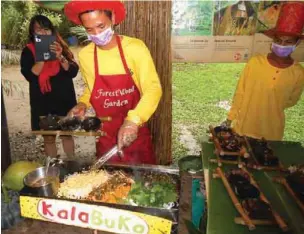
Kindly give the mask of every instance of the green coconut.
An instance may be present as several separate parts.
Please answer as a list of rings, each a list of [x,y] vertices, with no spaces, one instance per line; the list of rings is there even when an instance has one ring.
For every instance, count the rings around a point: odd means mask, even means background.
[[[22,160],[24,161],[19,161],[12,164],[8,167],[3,176],[3,186],[9,189],[16,191],[20,191],[24,186],[23,180],[26,175],[30,172],[41,166],[39,163],[26,161]]]

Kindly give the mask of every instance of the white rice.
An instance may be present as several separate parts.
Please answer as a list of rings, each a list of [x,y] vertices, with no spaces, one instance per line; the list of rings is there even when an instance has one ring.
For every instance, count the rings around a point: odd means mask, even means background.
[[[57,196],[59,197],[63,197],[73,199],[82,199],[88,197],[89,193],[91,192],[109,179],[109,174],[105,171],[102,170],[98,171],[85,171],[80,173],[76,173],[67,177],[66,178],[63,183],[60,184],[60,187]]]

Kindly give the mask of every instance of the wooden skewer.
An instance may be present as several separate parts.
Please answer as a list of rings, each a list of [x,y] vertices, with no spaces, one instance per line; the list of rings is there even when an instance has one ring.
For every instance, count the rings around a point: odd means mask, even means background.
[[[218,152],[216,152],[217,150],[215,152],[216,158],[217,156],[216,162],[220,168],[222,165],[222,161],[220,157],[219,156]]]
[[[54,131],[44,130],[41,130],[37,131],[32,131],[32,134],[37,135],[68,135],[85,136],[105,136],[106,134],[106,133],[102,131],[92,132],[73,131]]]
[[[223,150],[222,155],[226,155],[233,156],[237,157],[241,155],[242,156],[239,152],[232,152],[224,151]]]
[[[254,225],[275,225],[276,223],[272,220],[261,220],[253,219],[251,220]],[[235,216],[234,221],[236,224],[246,225],[244,219],[241,217],[236,217]]]
[[[238,211],[242,217],[246,225],[248,226],[249,230],[253,230],[256,228],[252,221],[249,217],[245,212],[238,199],[232,189],[227,179],[221,169],[221,168],[218,167],[216,170],[217,172],[220,176],[227,191],[235,207]]]
[[[299,199],[292,189],[287,182],[285,178],[279,177],[275,178],[273,178],[274,181],[280,183],[285,187],[287,191],[292,197],[296,202],[300,208],[303,214],[304,214],[304,205]]]
[[[219,167],[223,166],[222,165],[222,161],[220,157],[219,156],[221,153],[222,155],[222,149],[218,140],[215,134],[214,128],[210,125],[209,128],[212,135],[212,139],[215,145],[215,154],[217,158],[217,162]]]
[[[270,167],[268,166],[260,166],[260,168],[266,171],[281,171],[283,168],[280,166],[274,166],[276,167],[272,166]]]
[[[110,116],[105,116],[101,117],[97,117],[98,118],[102,121],[111,121],[112,119],[112,117]],[[61,119],[66,118],[66,116],[57,116]],[[48,116],[39,116],[40,119],[47,117]],[[94,117],[96,116],[86,116],[89,117]]]
[[[238,166],[239,168],[243,168],[241,167],[243,166],[241,160],[241,155],[238,156],[238,162],[237,160]]]
[[[248,148],[249,153],[255,162],[258,167],[262,166],[259,164],[259,163],[257,159],[256,159],[251,146],[249,142],[247,137],[245,135],[244,137],[245,141]]]
[[[248,163],[246,164],[247,168],[249,168],[259,170],[263,169],[262,168],[254,163]]]
[[[213,127],[210,125],[209,127],[211,134],[212,134],[214,143],[216,147],[219,152],[220,155],[223,155],[224,152],[217,138]]]
[[[288,227],[287,225],[280,215],[272,208],[270,203],[266,197],[261,190],[257,183],[254,179],[253,177],[246,168],[243,168],[241,169],[249,175],[251,184],[255,185],[259,190],[260,192],[260,199],[265,202],[271,207],[271,211],[273,215],[273,216],[281,230],[284,232],[288,231]]]
[[[234,165],[238,165],[238,162],[236,161],[232,161],[220,159],[222,163],[227,164]],[[209,159],[209,162],[214,163],[218,163],[218,160],[216,159]],[[246,164],[242,162],[241,161],[241,165],[243,166]]]

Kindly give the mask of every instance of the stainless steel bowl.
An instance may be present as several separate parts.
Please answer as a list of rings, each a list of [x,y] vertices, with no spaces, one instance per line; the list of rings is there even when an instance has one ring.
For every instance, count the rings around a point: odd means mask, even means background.
[[[60,185],[59,178],[60,172],[59,168],[55,167],[49,167],[46,175],[46,167],[40,167],[35,170],[29,173],[25,176],[24,181],[25,186],[30,187],[33,192],[39,196],[44,196],[49,197],[56,196]]]

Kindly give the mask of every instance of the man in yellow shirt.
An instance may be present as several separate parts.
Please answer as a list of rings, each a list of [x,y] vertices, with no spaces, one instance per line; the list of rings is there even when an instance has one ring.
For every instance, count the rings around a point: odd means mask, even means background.
[[[83,95],[80,98],[78,103],[70,112],[77,116],[83,116],[87,108],[92,105],[98,117],[99,116],[112,116],[112,121],[103,123],[103,129],[108,135],[100,138],[97,144],[97,158],[106,152],[116,144],[118,144],[119,149],[124,148],[124,156],[122,159],[117,156],[112,158],[111,162],[120,163],[141,163],[156,164],[151,138],[149,130],[145,123],[147,122],[156,109],[162,94],[161,85],[152,58],[148,49],[144,43],[138,39],[115,34],[113,27],[121,23],[125,17],[125,9],[123,4],[119,1],[75,1],[73,0],[65,5],[65,13],[69,20],[77,24],[83,25],[86,30],[88,37],[92,42],[81,50],[79,54],[80,69],[86,85]]]
[[[251,58],[247,64],[239,80],[234,96],[232,105],[227,118],[224,124],[228,125],[232,124],[236,132],[241,135],[246,135],[255,138],[264,138],[268,140],[282,140],[285,126],[285,117],[284,110],[289,107],[294,106],[300,98],[304,87],[304,68],[298,63],[293,60],[290,55],[304,37],[302,33],[304,26],[304,2],[291,2],[283,5],[275,28],[264,32],[265,34],[273,39],[271,51],[268,55],[259,55]]]

